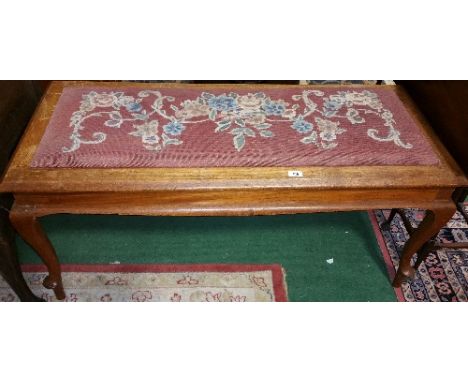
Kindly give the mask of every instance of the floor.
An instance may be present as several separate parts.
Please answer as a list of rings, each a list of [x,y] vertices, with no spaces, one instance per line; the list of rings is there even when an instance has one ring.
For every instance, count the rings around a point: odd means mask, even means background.
[[[43,225],[55,247],[62,263],[205,263],[278,263],[285,267],[289,301],[397,301],[366,212],[347,213],[327,213],[257,217],[146,217],[58,215],[42,218]],[[38,257],[25,243],[18,239],[19,258],[22,263],[40,263]]]

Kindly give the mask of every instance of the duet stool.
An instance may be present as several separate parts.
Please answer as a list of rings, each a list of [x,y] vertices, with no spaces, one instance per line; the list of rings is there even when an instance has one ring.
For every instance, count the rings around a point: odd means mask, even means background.
[[[330,86],[145,84],[101,82],[52,82],[35,113],[0,185],[0,192],[13,192],[15,201],[9,217],[17,232],[42,258],[49,273],[43,284],[54,291],[58,299],[64,299],[59,260],[38,219],[44,215],[65,213],[78,214],[161,215],[177,216],[264,215],[402,208],[422,208],[428,211],[425,219],[406,244],[393,285],[397,288],[408,277],[414,276],[411,258],[454,214],[455,206],[451,198],[453,191],[466,182],[460,170],[405,93],[396,86]]]

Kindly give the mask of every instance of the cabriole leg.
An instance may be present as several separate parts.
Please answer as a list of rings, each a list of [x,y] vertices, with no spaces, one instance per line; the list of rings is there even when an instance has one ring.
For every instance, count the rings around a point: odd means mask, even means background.
[[[411,260],[414,254],[420,250],[425,244],[428,241],[435,237],[444,226],[453,216],[456,210],[455,204],[451,202],[440,204],[428,210],[425,217],[416,230],[412,234],[405,246],[400,261],[399,267],[393,283],[393,287],[400,287],[403,281],[414,276],[415,270],[411,265]]]
[[[41,258],[47,267],[49,274],[44,280],[43,285],[47,288],[53,290],[57,299],[61,300],[65,299],[65,294],[62,283],[60,265],[54,249],[52,245],[40,224],[37,217],[34,213],[26,209],[18,208],[15,203],[10,213],[10,220],[13,226],[21,237],[32,247]]]

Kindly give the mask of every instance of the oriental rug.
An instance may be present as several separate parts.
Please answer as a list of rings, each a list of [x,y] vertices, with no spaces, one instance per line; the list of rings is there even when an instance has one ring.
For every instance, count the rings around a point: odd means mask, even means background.
[[[112,301],[153,302],[260,302],[287,301],[283,269],[278,265],[238,265],[204,264],[176,265],[136,265],[62,265],[64,286],[67,295],[65,302],[108,302]],[[25,265],[23,269],[26,281],[32,292],[46,301],[56,301],[53,292],[44,288],[41,283],[46,276],[45,267],[41,265]],[[0,276],[0,301],[18,301],[17,297]]]
[[[414,280],[403,283],[402,288],[395,288],[395,292],[399,301],[468,301],[468,249],[450,249],[444,248],[430,253],[417,270]],[[409,236],[398,213],[391,223],[390,230],[381,230],[379,225],[385,221],[389,214],[390,210],[376,210],[369,213],[379,245],[381,249],[391,280],[394,277],[404,245]],[[438,235],[438,240],[445,243],[458,242],[468,242],[468,224],[458,211],[447,225]],[[407,215],[413,227],[417,226],[424,217],[424,211],[413,209],[407,210]]]
[[[123,86],[118,88],[66,87],[61,95],[31,164],[34,168],[127,168],[162,167],[167,168],[301,166],[417,165],[434,165],[439,161],[417,123],[409,113],[391,86],[367,86],[295,87],[283,85],[272,87],[253,86],[185,87],[181,84],[149,89]]]

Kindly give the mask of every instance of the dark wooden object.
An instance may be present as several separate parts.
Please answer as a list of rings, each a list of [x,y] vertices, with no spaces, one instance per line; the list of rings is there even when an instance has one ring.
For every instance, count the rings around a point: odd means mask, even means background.
[[[468,174],[468,81],[396,81],[399,85],[405,88],[430,123],[433,129],[467,176]],[[442,248],[462,249],[468,247],[468,243],[440,243],[435,236],[423,246],[419,252],[415,267],[416,268],[421,264],[430,252]],[[468,222],[468,217],[463,205],[468,195],[468,188],[459,188],[455,192],[453,197],[458,210]],[[406,217],[404,209],[393,209],[386,223],[382,224],[382,229],[388,229],[396,213],[400,215],[410,236],[414,230]]]
[[[13,151],[31,116],[40,98],[41,91],[37,84],[32,81],[0,81],[0,173],[3,172]],[[31,292],[26,283],[22,275],[18,261],[14,241],[14,231],[8,219],[8,211],[12,204],[13,200],[12,195],[4,194],[0,194],[0,273],[7,282],[22,301],[42,301]]]
[[[419,124],[423,134],[427,136],[440,159],[438,166],[399,166],[311,167],[293,168],[303,172],[303,178],[290,178],[285,175],[291,168],[278,167],[246,168],[202,168],[60,169],[46,169],[30,168],[29,164],[43,134],[64,86],[93,86],[93,83],[79,82],[71,83],[55,82],[50,85],[25,134],[0,186],[0,190],[14,193],[15,203],[10,215],[11,221],[22,237],[36,249],[48,267],[49,275],[44,286],[52,288],[59,299],[64,297],[59,263],[50,243],[39,225],[38,218],[44,215],[62,213],[85,214],[157,215],[186,216],[241,215],[263,215],[362,210],[377,208],[422,208],[430,211],[424,222],[407,243],[394,284],[399,287],[406,277],[413,277],[414,271],[410,264],[411,258],[425,242],[433,237],[455,212],[455,206],[451,198],[455,188],[465,184],[466,180],[454,161],[433,133],[410,99],[401,89],[392,87]],[[153,88],[201,88],[198,84],[136,84],[132,87]],[[122,83],[101,83],[99,87],[117,88],[126,85]],[[242,89],[242,85],[232,85],[234,91]],[[209,88],[216,89],[218,85],[210,85]],[[273,87],[282,85],[267,85]]]
[[[462,169],[468,178],[468,81],[437,81],[431,80],[429,81],[397,81],[401,86],[405,88],[426,117],[436,133]],[[468,196],[468,188],[457,190],[454,198],[457,204],[459,210],[468,221],[468,216],[462,205]]]
[[[440,139],[468,177],[468,85],[468,81],[424,81],[397,81],[398,84],[404,88],[411,97],[427,119],[429,123]]]
[[[22,301],[43,301],[34,295],[29,288],[24,280],[16,254],[14,242],[15,233],[10,224],[8,218],[8,214],[6,210],[0,209],[0,272],[3,277]]]

